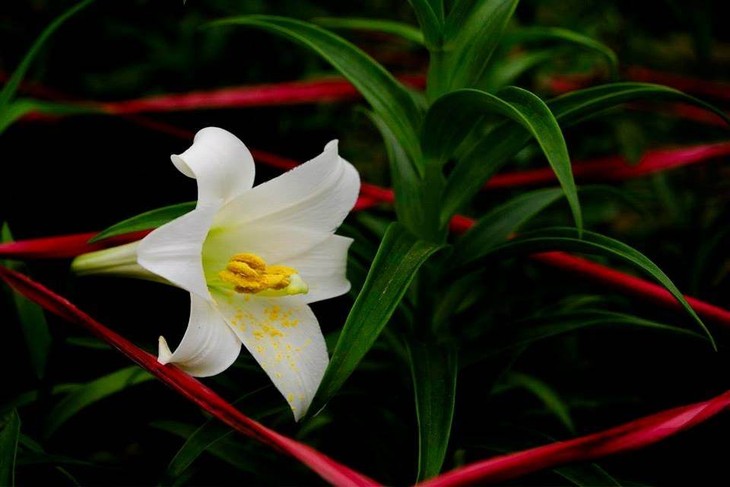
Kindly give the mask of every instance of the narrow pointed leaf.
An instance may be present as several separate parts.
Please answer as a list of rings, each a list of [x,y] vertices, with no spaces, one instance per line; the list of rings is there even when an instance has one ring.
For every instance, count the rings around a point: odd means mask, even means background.
[[[186,202],[155,209],[135,216],[113,225],[95,235],[88,241],[92,243],[96,242],[117,236],[156,228],[185,214],[191,211],[195,208],[195,202]]]
[[[399,223],[392,223],[388,229],[378,250],[363,287],[350,312],[331,357],[330,362],[314,401],[315,405],[309,409],[316,412],[337,392],[373,345],[394,312],[420,267],[441,246],[417,239]]]
[[[450,437],[455,404],[457,375],[457,359],[455,351],[445,344],[428,343],[414,339],[408,341],[407,345],[414,389],[419,433],[419,448],[418,481],[434,477],[440,473],[445,458]]]
[[[497,253],[501,255],[527,252],[531,253],[555,250],[566,250],[603,255],[618,258],[651,276],[668,290],[706,334],[715,348],[714,340],[705,325],[686,300],[679,290],[660,268],[640,252],[625,244],[609,237],[592,232],[584,232],[583,236],[578,235],[574,229],[566,228],[556,228],[525,233],[519,237],[501,245],[484,250],[481,254],[473,254],[462,258],[457,254],[454,259],[456,267],[462,267],[468,264],[472,266],[481,260]]]
[[[438,196],[442,190],[445,183],[428,185],[419,176],[414,169],[414,165],[409,160],[409,156],[404,150],[391,130],[377,114],[371,112],[368,115],[379,130],[385,143],[390,163],[390,170],[395,192],[395,207],[398,219],[412,233],[428,240],[437,241],[441,239],[441,229],[433,216],[438,214],[438,207],[439,201],[433,196]]]
[[[512,371],[503,379],[504,384],[510,387],[523,388],[540,400],[543,404],[570,432],[574,432],[574,425],[567,405],[555,390],[543,381],[531,375]]]
[[[94,467],[94,463],[60,455],[50,454],[46,453],[42,446],[37,442],[28,436],[21,434],[19,438],[19,445],[23,450],[22,456],[17,459],[16,465],[21,466],[50,464],[54,466],[61,472],[60,465],[77,466],[81,466]],[[68,476],[66,472],[63,476]],[[77,482],[75,485],[79,485]]]
[[[580,233],[583,225],[582,216],[577,190],[573,177],[571,163],[561,129],[553,114],[548,107],[539,97],[528,91],[514,87],[500,91],[499,96],[521,112],[527,117],[531,119],[534,128],[530,130],[540,146],[555,174],[564,192],[570,206],[576,226]]]
[[[48,326],[44,312],[40,307],[20,294],[12,292],[12,296],[17,314],[28,349],[30,361],[37,378],[41,379],[45,375],[47,359],[51,345],[52,338]],[[2,228],[2,242],[5,243],[14,241],[8,225],[4,224]],[[7,267],[17,270],[24,270],[21,263],[9,261],[4,263]]]
[[[65,22],[74,15],[91,4],[95,0],[83,0],[66,11],[51,22],[40,34],[24,57],[20,64],[13,73],[3,88],[0,92],[0,113],[4,112],[8,103],[15,94],[20,84],[34,59],[38,54],[43,46],[58,28]]]
[[[15,486],[15,468],[20,430],[20,420],[17,411],[13,410],[0,417],[0,485],[7,486]]]
[[[567,464],[593,460],[615,454],[644,448],[698,425],[730,408],[730,390],[707,401],[679,407],[663,411],[602,431],[588,435],[500,456],[471,464],[454,470],[429,481],[422,483],[420,487],[452,487],[492,483],[503,483],[510,479],[522,477],[534,472]]]
[[[175,390],[236,430],[284,452],[301,461],[324,478],[334,484],[366,486],[373,486],[379,484],[332,460],[307,446],[278,434],[243,415],[217,395],[193,378],[174,367],[160,365],[155,357],[139,349],[123,338],[94,320],[64,299],[26,277],[8,269],[0,267],[0,277],[16,289],[48,310],[84,326],[101,338],[113,345]]]
[[[331,18],[330,17],[313,19],[315,23],[324,27],[332,29],[341,29],[371,31],[380,32],[393,35],[420,45],[424,45],[424,37],[420,30],[413,26],[402,22],[378,19],[360,18]]]
[[[4,109],[0,109],[0,134],[16,121],[30,114],[56,116],[60,116],[84,114],[101,113],[98,107],[88,104],[86,105],[67,103],[50,102],[23,98],[10,101]]]
[[[443,41],[443,31],[444,25],[442,0],[409,0],[423,33],[422,37],[425,41],[425,45],[430,49],[436,49],[440,47]]]
[[[448,17],[445,29],[445,48],[449,54],[448,65],[451,74],[449,85],[452,89],[475,86],[482,77],[488,65],[492,54],[501,41],[503,33],[516,8],[518,0],[484,0],[473,3],[471,10],[464,6],[456,5],[454,9],[455,14]],[[462,0],[460,4],[469,3]],[[468,14],[462,13],[468,10]]]
[[[540,43],[541,46],[545,41],[555,41],[562,43],[571,44],[596,53],[605,59],[610,69],[613,76],[617,76],[618,66],[618,58],[613,50],[606,45],[590,37],[575,31],[561,28],[536,26],[534,27],[523,27],[506,36],[504,40],[506,44],[530,42]]]
[[[489,340],[495,354],[507,349],[525,347],[539,341],[552,338],[586,329],[592,329],[596,327],[626,327],[672,333],[686,337],[704,340],[705,336],[692,330],[645,319],[632,315],[601,310],[584,310],[580,311],[561,313],[519,323],[519,326],[501,330],[489,336]]]
[[[262,29],[277,34],[309,48],[327,61],[352,83],[389,127],[409,155],[412,162],[417,163],[420,159],[416,129],[420,124],[422,114],[411,93],[378,63],[361,50],[342,38],[326,30],[306,22],[282,17],[255,15],[218,20],[208,25],[214,26],[239,25]]]
[[[591,487],[595,486],[610,487],[622,487],[621,483],[609,474],[597,464],[588,464],[584,465],[574,465],[562,467],[554,470],[554,472],[567,480],[577,487]]]
[[[524,224],[556,201],[563,195],[561,190],[551,188],[524,193],[495,208],[477,221],[476,225],[460,238],[455,245],[454,254],[463,258],[480,253],[487,249],[503,243]]]
[[[671,310],[682,311],[682,304],[667,290],[662,286],[583,258],[563,252],[547,252],[532,255],[531,259],[542,264],[558,269],[562,272],[573,274],[584,280],[596,282],[603,286],[614,289],[626,295],[637,297],[647,303],[651,303]],[[703,317],[726,327],[730,327],[730,311],[710,303],[688,296],[684,296],[689,304]]]
[[[605,110],[627,102],[642,100],[648,101],[652,100],[673,101],[694,105],[716,115],[730,126],[730,117],[721,110],[714,106],[694,97],[673,88],[649,83],[624,82],[601,85],[571,92],[552,99],[548,103],[552,111],[561,122],[564,127],[572,125],[600,113]]]
[[[432,8],[436,15],[440,19],[445,19],[445,2],[449,1],[451,0],[428,0]]]
[[[495,113],[502,115],[519,124],[536,139],[557,177],[569,202],[577,227],[582,229],[582,217],[576,189],[572,174],[570,160],[565,142],[560,128],[549,108],[534,94],[518,88],[509,88],[502,91],[498,97],[482,91],[470,89],[459,90],[441,97],[430,109],[424,122],[423,133],[423,153],[427,164],[443,164],[453,153],[469,131],[480,121],[482,114]],[[452,213],[442,213],[442,221],[448,221]],[[509,139],[502,139],[503,143],[509,143]]]
[[[174,391],[242,434],[286,454],[299,461],[321,476],[325,480],[335,485],[378,486],[378,483],[344,465],[337,462],[308,446],[280,434],[247,417],[217,394],[194,378],[173,366],[160,364],[156,357],[144,351],[89,316],[67,300],[24,275],[0,266],[0,278],[15,289],[47,310],[67,320],[80,325],[99,338],[105,341],[170,387]]]
[[[0,135],[16,121],[28,115],[45,116],[55,117],[64,116],[86,114],[96,114],[101,113],[101,108],[91,104],[82,104],[51,102],[24,98],[9,101],[6,107],[0,110]]]
[[[508,86],[516,84],[515,81],[529,71],[539,66],[555,59],[556,53],[556,48],[550,49],[537,50],[521,53],[517,56],[496,60],[479,83],[479,87],[485,91],[490,92],[495,92]]]
[[[730,86],[727,82],[716,79],[706,79],[688,76],[674,72],[667,72],[655,70],[644,66],[633,65],[626,67],[625,72],[626,78],[636,81],[654,83],[670,86],[679,90],[721,100],[730,100]]]
[[[64,423],[82,410],[107,397],[122,391],[129,387],[151,380],[154,376],[135,366],[131,366],[101,377],[84,385],[70,393],[55,406],[49,414],[45,427],[45,435],[50,436]]]
[[[197,428],[184,428],[190,430],[182,435],[185,439],[184,443],[172,459],[167,468],[167,475],[173,479],[183,476],[185,472],[197,459],[203,452],[208,451],[216,456],[220,457],[225,461],[231,462],[238,467],[255,471],[255,460],[250,453],[245,450],[236,437],[229,437],[235,431],[211,417]],[[246,395],[233,404],[238,407],[247,406],[247,410],[254,407],[256,412],[250,415],[258,420],[284,411],[284,407],[258,403],[252,400],[246,401],[248,399],[259,399],[255,391]],[[220,456],[227,448],[233,446],[233,451],[229,448],[226,455]],[[235,452],[242,453],[239,458],[235,458]],[[175,433],[180,434],[179,430]]]
[[[222,442],[232,434],[233,430],[216,423],[217,428],[205,428],[201,427],[190,432],[186,437],[185,442],[175,455],[168,466],[167,471],[167,475],[174,479],[183,475],[188,468],[204,451],[209,450],[213,452],[217,449],[215,445]],[[248,455],[244,454],[240,460],[246,462]],[[247,463],[251,464],[250,459]]]
[[[531,135],[523,126],[513,122],[506,122],[485,136],[482,140],[461,157],[449,177],[444,195],[443,208],[443,215],[453,215],[469,202],[481,189],[485,182],[529,142]],[[669,100],[697,105],[716,114],[729,123],[727,116],[719,110],[703,102],[674,89],[662,86],[643,83],[615,83],[576,91],[551,100],[547,104],[556,119],[564,129],[602,113],[607,109],[625,103],[638,100]]]
[[[451,0],[451,5],[445,18],[445,40],[453,42],[454,39],[467,20],[475,5],[475,0]]]
[[[230,435],[234,432],[230,429],[211,439],[207,445],[195,445],[199,446],[205,446],[205,451],[217,458],[240,470],[256,474],[259,480],[261,473],[257,466],[257,459],[251,455],[251,449]],[[191,439],[198,431],[193,425],[174,421],[159,421],[151,424],[151,426],[184,439]],[[174,480],[184,477],[186,471],[180,469],[185,465],[178,463],[179,459],[191,461],[195,459],[176,456],[169,466],[167,474]],[[203,452],[185,451],[184,455]],[[187,441],[183,448],[188,445]]]

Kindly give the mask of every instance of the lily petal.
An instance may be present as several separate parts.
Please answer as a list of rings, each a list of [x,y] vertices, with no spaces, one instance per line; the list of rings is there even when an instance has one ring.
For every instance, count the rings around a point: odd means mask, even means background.
[[[200,207],[158,228],[142,239],[137,249],[137,261],[142,267],[176,285],[204,299],[211,300],[204,274],[201,258],[202,247],[217,209],[216,207]]]
[[[213,294],[220,310],[233,330],[270,378],[289,404],[297,421],[305,414],[323,377],[328,361],[326,345],[317,320],[310,308],[299,297],[271,298],[248,296],[222,292]]]
[[[251,224],[260,220],[265,221],[267,225],[297,227],[323,232],[332,233],[342,222],[354,205],[360,189],[360,179],[357,171],[349,162],[338,156],[336,140],[327,144],[322,154],[307,162],[285,173],[242,194],[223,207],[217,216],[213,227],[231,227]]]
[[[220,312],[215,308],[214,304],[191,294],[191,312],[188,326],[181,342],[173,354],[171,353],[164,338],[160,336],[160,347],[158,359],[162,364],[172,363],[193,376],[204,377],[215,375],[227,369],[238,357],[241,347],[241,341],[233,332]]]
[[[207,127],[196,133],[192,146],[180,155],[172,155],[171,160],[180,171],[187,176],[197,180],[198,192],[198,207],[212,205],[220,206],[249,190],[253,184],[255,171],[253,159],[248,149],[236,136],[225,130],[215,127]]]
[[[353,241],[349,238],[335,235],[331,235],[328,239],[302,254],[286,260],[287,265],[297,270],[302,278],[309,286],[309,291],[300,297],[307,303],[311,303],[331,298],[347,293],[352,285],[346,278],[347,256],[348,250]]]

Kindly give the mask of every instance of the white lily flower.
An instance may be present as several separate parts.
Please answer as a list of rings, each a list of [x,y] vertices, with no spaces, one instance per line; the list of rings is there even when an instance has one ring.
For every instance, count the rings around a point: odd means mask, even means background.
[[[297,420],[306,412],[321,381],[328,362],[327,350],[317,319],[307,304],[345,294],[351,286],[345,276],[347,252],[352,240],[333,234],[355,203],[360,187],[359,175],[351,164],[338,156],[336,140],[328,143],[321,155],[274,179],[253,188],[254,163],[250,152],[237,137],[219,128],[209,127],[198,132],[191,147],[181,155],[172,155],[172,162],[183,174],[197,180],[198,200],[194,210],[158,228],[139,242],[78,257],[72,267],[79,273],[113,273],[162,280],[189,291],[191,302],[190,320],[182,341],[172,353],[164,338],[160,336],[158,360],[163,364],[173,363],[194,376],[212,376],[225,370],[237,359],[242,343],[262,367],[288,402]]]

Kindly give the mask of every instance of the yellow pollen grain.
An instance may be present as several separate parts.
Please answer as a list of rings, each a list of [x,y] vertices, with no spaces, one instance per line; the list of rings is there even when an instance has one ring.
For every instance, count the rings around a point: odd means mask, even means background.
[[[296,320],[284,319],[282,320],[281,321],[281,325],[286,328],[293,328],[298,326],[300,321]]]
[[[266,307],[264,311],[267,320],[272,321],[278,321],[281,315],[281,310],[280,306],[276,305],[268,307]]]
[[[257,345],[259,346],[256,346],[256,350],[259,354],[263,354],[265,350],[265,347],[261,345]]]
[[[273,326],[270,325],[265,323],[261,325],[261,327],[262,331],[272,338],[275,337],[281,337],[285,335],[279,330]]]

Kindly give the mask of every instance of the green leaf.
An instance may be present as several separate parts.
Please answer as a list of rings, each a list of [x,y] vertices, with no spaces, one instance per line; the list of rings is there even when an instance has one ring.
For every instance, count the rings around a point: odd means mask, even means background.
[[[26,54],[20,64],[13,73],[8,81],[0,92],[0,113],[5,112],[6,107],[16,92],[20,84],[28,70],[32,62],[39,52],[42,47],[58,28],[71,17],[92,3],[95,0],[83,0],[75,5],[53,20],[40,34]]]
[[[185,202],[148,211],[125,220],[109,227],[94,236],[90,241],[91,243],[103,240],[112,237],[128,233],[156,228],[185,214],[191,211],[195,208],[195,202]]]
[[[705,336],[688,329],[644,319],[633,315],[596,309],[587,309],[553,314],[517,323],[514,327],[498,331],[496,334],[490,335],[488,339],[495,353],[510,349],[524,347],[536,342],[581,330],[596,327],[608,327],[623,326],[674,333],[697,339],[705,340]]]
[[[332,29],[342,29],[380,32],[393,35],[420,45],[424,45],[424,38],[422,32],[411,25],[402,22],[379,19],[359,18],[328,18],[313,18],[313,22],[324,27]]]
[[[231,435],[232,430],[229,430],[220,436],[217,440],[213,441],[207,445],[207,451],[217,458],[243,471],[258,474],[257,463],[256,459],[252,459],[252,453],[247,445],[237,440],[236,435]],[[192,425],[175,421],[164,420],[166,421],[157,421],[151,424],[154,427],[188,440],[199,429]],[[226,427],[217,423],[222,428]]]
[[[209,451],[215,455],[217,450],[224,449],[226,444],[239,443],[236,436],[228,437],[235,431],[216,419],[211,418],[195,429],[185,435],[186,439],[184,444],[177,452],[168,465],[166,474],[172,479],[176,479],[182,477],[188,469],[203,452]],[[269,388],[265,387],[244,395],[233,404],[239,408],[245,410],[250,417],[259,421],[270,416],[283,412],[286,408],[281,406],[277,397],[275,403],[268,400],[262,401],[258,393]],[[250,454],[246,454],[241,458],[235,460],[235,465],[241,469],[241,464],[255,473],[255,462],[250,459]]]
[[[112,348],[109,344],[97,338],[90,336],[80,336],[78,337],[68,337],[65,341],[67,344],[90,349],[99,350],[111,350]]]
[[[612,83],[574,91],[560,96],[548,102],[550,108],[565,128],[599,114],[605,110],[627,102],[639,100],[656,100],[680,102],[694,105],[713,113],[730,125],[730,117],[721,110],[703,101],[675,89],[660,85],[647,83],[624,82],[626,83]]]
[[[422,264],[435,252],[442,247],[438,245],[420,240],[410,234],[400,223],[393,223],[386,232],[369,272],[366,281],[351,310],[332,354],[331,359],[315,398],[315,404],[310,410],[316,412],[337,392],[373,345],[398,305]]]
[[[503,380],[503,384],[511,388],[523,388],[539,399],[544,405],[570,432],[574,432],[575,428],[567,405],[556,391],[545,382],[531,375],[512,371],[507,374]]]
[[[555,58],[556,53],[554,49],[546,49],[544,50],[522,52],[517,55],[511,56],[494,63],[479,82],[479,87],[485,91],[492,92],[502,89],[511,84],[514,84],[515,80],[530,70]]]
[[[101,377],[85,384],[67,395],[48,414],[44,429],[44,433],[46,437],[50,436],[69,419],[82,410],[103,399],[127,388],[153,379],[152,375],[136,366],[131,366]]]
[[[213,450],[213,446],[218,442],[223,440],[233,433],[233,430],[216,422],[216,427],[205,427],[206,425],[201,426],[188,435],[182,447],[178,451],[168,465],[167,474],[174,478],[180,477],[197,458],[206,450]]]
[[[622,484],[609,474],[597,464],[585,464],[581,465],[572,465],[558,468],[553,470],[554,472],[567,480],[577,487],[592,487],[596,486],[609,487],[621,487]]]
[[[436,14],[438,18],[443,20],[445,17],[445,2],[451,0],[428,0],[433,10]]]
[[[443,96],[435,102],[427,114],[423,129],[423,152],[427,165],[440,165],[446,161],[485,113],[496,113],[516,122],[529,132],[538,142],[555,173],[569,202],[577,227],[582,230],[582,217],[576,188],[573,178],[570,160],[567,149],[560,127],[547,105],[535,95],[528,91],[513,87],[503,90],[498,97],[482,91],[471,89],[458,90]],[[441,223],[445,223],[450,219],[453,213],[442,213]]]
[[[457,357],[455,351],[445,344],[429,343],[412,338],[407,343],[416,403],[416,410],[419,432],[419,446],[418,481],[434,477],[440,473],[445,457],[450,437],[455,403],[457,375]]]
[[[580,237],[573,228],[552,228],[526,233],[515,239],[498,246],[486,249],[482,252],[466,256],[454,255],[455,267],[475,266],[483,259],[497,255],[531,253],[556,250],[561,250],[603,255],[618,258],[622,261],[650,275],[670,292],[706,334],[714,348],[716,346],[714,340],[708,329],[686,300],[679,290],[660,268],[640,252],[625,244],[609,237],[592,232],[586,231]]]
[[[35,113],[58,116],[69,115],[102,113],[100,109],[92,105],[84,105],[67,103],[51,102],[24,98],[10,101],[4,110],[0,110],[0,135],[11,125],[22,117],[31,113]]]
[[[36,376],[41,380],[45,375],[47,360],[52,341],[52,337],[42,308],[17,292],[11,291],[13,300],[29,354],[30,361]],[[2,227],[0,241],[5,242],[13,242],[13,236],[6,222]],[[14,270],[24,271],[25,266],[17,261],[5,261],[3,265]]]
[[[13,410],[0,418],[0,485],[7,486],[11,486],[15,485],[15,465],[17,453],[19,436],[20,436],[20,419],[17,411]]]
[[[75,466],[85,466],[90,467],[97,466],[93,463],[88,461],[80,460],[61,455],[55,455],[46,453],[42,447],[30,437],[20,434],[19,443],[22,448],[22,453],[18,457],[16,463],[19,466],[40,465],[49,464],[54,466],[60,470],[60,465]]]
[[[513,122],[505,122],[491,131],[460,158],[448,179],[443,198],[443,215],[448,216],[455,214],[467,204],[482,188],[485,182],[529,142],[531,135],[523,126]],[[548,107],[564,129],[602,113],[607,109],[630,101],[654,99],[682,102],[696,105],[714,113],[730,123],[726,115],[719,110],[703,102],[676,90],[658,85],[642,83],[614,83],[571,92],[548,102]]]
[[[381,133],[385,143],[390,163],[391,177],[395,193],[395,208],[398,219],[412,233],[426,240],[435,241],[441,241],[446,237],[445,228],[440,225],[437,218],[440,204],[440,195],[445,185],[445,180],[431,181],[429,185],[417,174],[406,153],[391,130],[377,114],[370,112],[368,115]]]
[[[240,25],[262,29],[277,34],[309,48],[327,61],[353,84],[387,125],[409,156],[412,163],[416,164],[420,163],[420,150],[416,129],[420,125],[422,113],[412,94],[384,68],[360,49],[333,33],[306,22],[282,17],[254,15],[249,16],[229,18],[211,22],[210,26]]]
[[[523,27],[505,36],[504,44],[512,44],[528,42],[534,42],[543,45],[545,41],[555,41],[563,43],[568,43],[587,50],[592,51],[603,57],[608,64],[613,77],[617,77],[618,73],[618,58],[612,49],[600,42],[590,37],[574,31],[566,29],[553,27]]]
[[[517,6],[518,0],[488,0],[473,2],[469,2],[462,0],[455,7],[447,19],[445,30],[445,50],[448,55],[445,72],[449,72],[451,76],[447,86],[452,89],[476,86],[483,75],[488,65],[492,54],[501,41],[502,35]],[[465,4],[474,3],[470,8]]]
[[[440,48],[443,42],[444,15],[442,0],[409,0],[423,33],[422,37],[425,41],[425,45],[431,50]]]
[[[572,212],[576,226],[580,235],[583,226],[582,215],[577,191],[572,172],[572,168],[565,141],[560,127],[553,114],[545,103],[538,97],[529,91],[514,87],[503,90],[498,95],[530,119],[530,128],[528,128],[539,144],[554,172],[565,194]]]
[[[453,255],[458,255],[460,260],[467,258],[471,255],[477,255],[504,242],[525,223],[534,217],[561,197],[563,192],[559,189],[549,188],[537,190],[522,194],[493,209],[477,221],[475,225],[458,240],[454,247]]]

